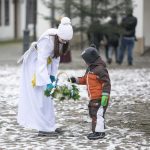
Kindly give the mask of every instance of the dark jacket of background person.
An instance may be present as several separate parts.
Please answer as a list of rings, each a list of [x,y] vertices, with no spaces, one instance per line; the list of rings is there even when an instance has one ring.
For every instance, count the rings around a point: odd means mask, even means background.
[[[121,25],[124,30],[123,35],[125,37],[135,37],[135,30],[137,23],[137,18],[132,15],[132,10],[128,10],[127,13],[127,14],[122,20],[122,21]]]

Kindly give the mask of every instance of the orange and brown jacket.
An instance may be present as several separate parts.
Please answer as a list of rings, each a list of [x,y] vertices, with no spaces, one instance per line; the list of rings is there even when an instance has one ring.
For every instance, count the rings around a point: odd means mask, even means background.
[[[78,84],[86,85],[87,87],[88,95],[91,101],[92,100],[93,100],[101,98],[103,92],[104,93],[109,95],[110,94],[111,86],[110,80],[108,72],[106,68],[106,65],[100,57],[96,60],[96,62],[94,63],[89,65],[89,66],[86,71],[85,75],[82,77],[78,77]]]

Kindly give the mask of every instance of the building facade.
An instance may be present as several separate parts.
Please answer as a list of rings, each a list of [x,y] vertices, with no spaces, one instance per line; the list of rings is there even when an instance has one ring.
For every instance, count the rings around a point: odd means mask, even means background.
[[[15,39],[22,38],[23,36],[23,31],[25,30],[26,26],[26,0],[0,0],[0,37],[0,41]],[[44,31],[50,27],[50,23],[49,21],[44,19],[43,16],[50,14],[49,9],[47,9],[44,5],[41,0],[38,0],[37,11],[38,15],[37,16],[37,24],[36,28],[37,32],[37,36],[41,35]],[[32,23],[29,18],[29,23],[28,27],[32,36],[33,32],[33,23]],[[31,15],[30,12],[29,15]],[[27,0],[29,1],[31,0]],[[30,16],[29,17],[30,19]]]
[[[26,26],[26,0],[0,0],[0,41],[16,39],[24,37],[23,36],[23,31],[25,30]],[[136,49],[141,55],[147,47],[150,47],[150,36],[149,31],[150,21],[149,17],[150,13],[149,7],[150,9],[150,0],[133,0],[134,8],[134,15],[138,18],[138,22],[136,30],[136,35],[138,40],[136,43]],[[37,37],[39,37],[44,31],[48,29],[51,25],[49,20],[45,20],[43,16],[50,16],[49,14],[51,13],[49,9],[43,4],[42,0],[37,0],[38,4],[37,5],[37,18],[36,25]],[[30,30],[30,35],[34,34],[33,33],[33,24],[34,23],[30,22],[29,23],[28,29]]]

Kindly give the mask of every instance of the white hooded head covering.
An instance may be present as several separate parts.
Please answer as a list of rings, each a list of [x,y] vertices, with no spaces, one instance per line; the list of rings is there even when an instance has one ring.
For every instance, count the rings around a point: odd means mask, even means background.
[[[73,30],[70,19],[67,17],[63,17],[61,20],[61,22],[58,27],[58,33],[57,34],[61,39],[66,40],[71,40],[73,36]]]

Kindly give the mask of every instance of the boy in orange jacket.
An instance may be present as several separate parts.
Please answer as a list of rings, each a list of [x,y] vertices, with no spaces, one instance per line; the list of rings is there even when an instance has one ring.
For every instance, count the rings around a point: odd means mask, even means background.
[[[74,83],[85,85],[87,86],[88,95],[90,99],[88,107],[89,109],[89,114],[92,120],[92,133],[88,134],[87,138],[91,140],[99,139],[104,137],[105,136],[104,123],[104,115],[106,111],[108,104],[111,87],[111,85],[109,75],[107,70],[106,65],[102,59],[101,58],[96,48],[94,47],[89,47],[83,51],[81,55],[84,60],[88,66],[88,67],[84,76],[75,78],[76,77],[71,77],[71,82]]]

